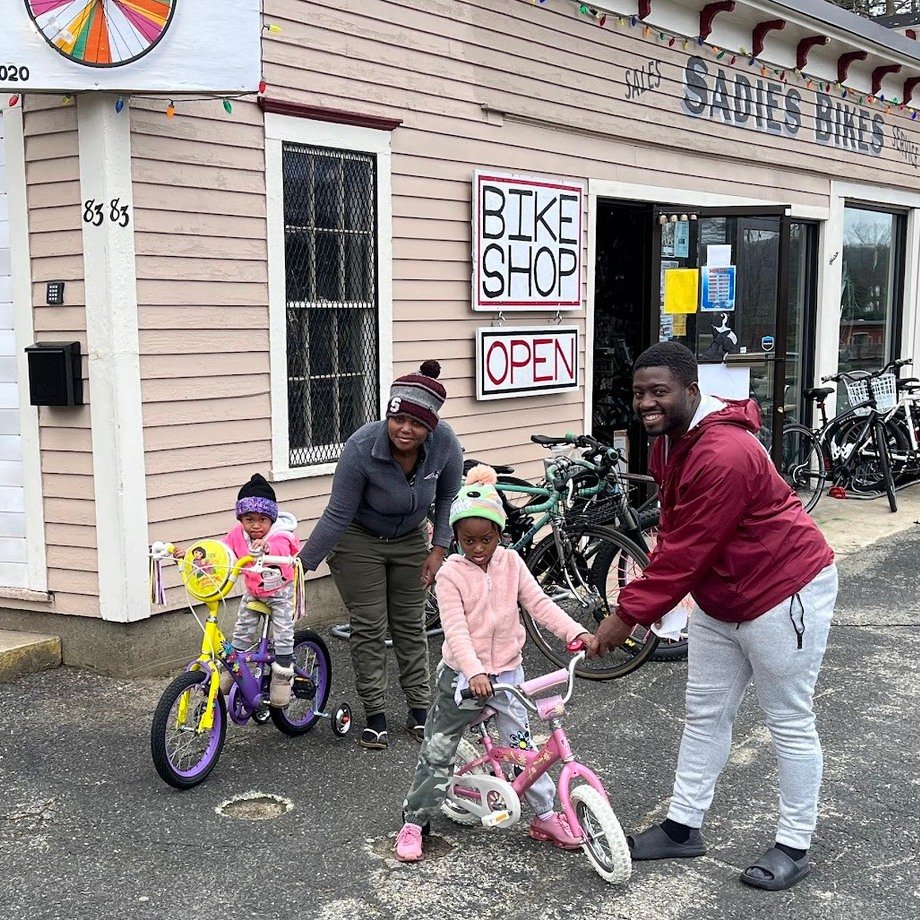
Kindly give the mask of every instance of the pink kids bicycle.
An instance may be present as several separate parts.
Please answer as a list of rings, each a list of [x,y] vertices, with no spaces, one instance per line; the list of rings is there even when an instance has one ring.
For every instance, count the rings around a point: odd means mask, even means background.
[[[521,817],[521,798],[539,777],[561,760],[564,764],[558,780],[558,792],[565,816],[574,835],[581,838],[582,849],[599,875],[611,884],[623,884],[631,875],[631,858],[627,842],[601,781],[593,771],[576,760],[561,722],[565,707],[573,692],[574,672],[586,655],[580,642],[567,646],[575,654],[567,667],[515,686],[495,683],[492,690],[509,692],[551,729],[550,738],[538,751],[497,746],[487,728],[496,711],[486,706],[470,726],[485,751],[481,754],[470,740],[462,739],[458,748],[454,775],[450,778],[447,797],[441,811],[457,823],[465,825],[481,824],[488,828],[504,828],[514,826]],[[535,698],[535,693],[566,684],[566,694]],[[465,689],[461,695],[472,699],[471,691]]]

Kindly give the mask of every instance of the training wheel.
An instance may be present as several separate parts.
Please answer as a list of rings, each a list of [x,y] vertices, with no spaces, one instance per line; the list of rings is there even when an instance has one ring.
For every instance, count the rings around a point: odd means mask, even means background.
[[[265,725],[271,720],[271,714],[269,705],[267,702],[263,702],[256,708],[251,717],[254,722],[259,725]]]
[[[333,714],[330,722],[332,730],[336,736],[344,736],[350,731],[352,718],[350,706],[346,703],[342,703]]]

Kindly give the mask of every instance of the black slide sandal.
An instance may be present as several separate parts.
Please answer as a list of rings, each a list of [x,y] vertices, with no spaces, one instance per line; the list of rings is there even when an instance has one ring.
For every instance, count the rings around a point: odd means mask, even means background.
[[[742,882],[751,886],[772,891],[785,890],[791,887],[811,872],[811,864],[807,854],[799,860],[794,860],[781,850],[774,846],[769,849],[752,865],[747,868],[739,877]],[[751,869],[758,869],[770,876],[768,879],[750,875]]]
[[[656,825],[640,833],[627,837],[627,842],[629,846],[632,859],[636,861],[673,858],[689,858],[705,855],[706,851],[699,829],[691,829],[690,839],[685,843],[678,843],[672,840],[660,825]]]

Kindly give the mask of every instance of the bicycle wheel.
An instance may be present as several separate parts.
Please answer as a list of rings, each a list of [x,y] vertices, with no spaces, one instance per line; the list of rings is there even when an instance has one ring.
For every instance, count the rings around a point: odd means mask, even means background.
[[[197,670],[182,673],[166,688],[155,709],[151,729],[151,753],[157,772],[164,781],[174,788],[187,789],[196,786],[205,779],[217,763],[225,738],[227,723],[227,711],[223,694],[218,693],[215,700],[212,728],[203,731],[199,729],[199,724],[206,710],[211,676],[210,671]]]
[[[895,485],[890,463],[885,427],[881,421],[877,421],[874,427],[874,433],[875,445],[879,461],[879,470],[882,477],[891,512],[896,512],[898,507]]]
[[[845,485],[860,494],[878,494],[885,491],[885,477],[880,466],[880,455],[872,429],[866,430],[866,419],[857,417],[846,420],[834,434],[833,439],[838,452],[842,458],[840,462],[847,474]],[[891,475],[896,479],[901,473],[891,461],[891,454],[902,455],[909,453],[910,444],[907,434],[894,422],[878,422],[883,425]],[[858,456],[851,456],[855,450]]]
[[[783,427],[782,444],[782,457],[779,471],[785,481],[795,493],[802,503],[805,510],[810,512],[815,506],[820,498],[826,479],[824,459],[818,440],[811,430],[802,425],[793,424]]]
[[[619,822],[611,806],[597,790],[587,785],[581,785],[572,790],[571,797],[577,818],[585,838],[582,848],[594,868],[603,879],[612,884],[622,884],[630,878],[632,865],[629,847]]]
[[[293,657],[295,676],[291,701],[286,709],[271,707],[270,714],[275,726],[285,734],[293,736],[301,735],[312,729],[320,717],[318,713],[324,711],[331,688],[332,678],[331,660],[326,645],[317,633],[308,629],[295,630]]]
[[[618,532],[606,527],[588,527],[575,533],[562,533],[566,557],[560,560],[553,534],[541,540],[526,560],[527,565],[547,595],[588,631],[594,634],[599,623],[613,611],[620,589],[642,571],[648,560],[641,548]],[[658,645],[657,637],[647,628],[638,625],[625,644],[604,658],[583,661],[576,669],[576,674],[585,679],[606,680],[622,677],[636,669],[648,659]],[[567,666],[571,657],[563,642],[527,613],[522,613],[525,630],[542,654],[558,666]],[[627,574],[621,579],[618,573],[622,568]]]
[[[651,656],[651,661],[678,661],[686,659],[688,652],[688,626],[681,631],[679,638],[673,639],[659,637],[657,647]],[[651,508],[639,514],[639,525],[643,540],[641,546],[650,555],[657,542],[660,519],[660,508]],[[696,605],[689,595],[680,602],[680,606],[686,606],[689,616]],[[627,573],[623,559],[620,564],[625,568],[619,573],[621,578],[626,577]]]

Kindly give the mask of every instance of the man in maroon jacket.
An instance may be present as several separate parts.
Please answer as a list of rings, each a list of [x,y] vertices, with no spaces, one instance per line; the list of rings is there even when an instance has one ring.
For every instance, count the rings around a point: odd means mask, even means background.
[[[598,655],[620,646],[637,623],[652,625],[689,593],[700,607],[690,617],[686,717],[668,819],[628,839],[634,860],[700,856],[705,853],[700,827],[712,801],[715,784],[729,757],[733,724],[744,692],[752,681],[778,757],[780,801],[776,843],[740,876],[745,883],[772,890],[789,888],[811,871],[807,853],[815,827],[823,761],[812,705],[814,688],[825,650],[837,592],[837,572],[830,547],[791,489],[782,480],[755,434],[762,420],[754,400],[723,400],[700,393],[694,354],[680,343],[668,342],[650,347],[635,361],[632,402],[648,433],[656,438],[649,467],[660,489],[661,519],[658,543],[644,574],[621,591],[615,614],[602,621],[597,633]]]

